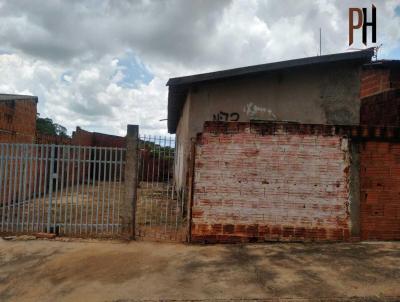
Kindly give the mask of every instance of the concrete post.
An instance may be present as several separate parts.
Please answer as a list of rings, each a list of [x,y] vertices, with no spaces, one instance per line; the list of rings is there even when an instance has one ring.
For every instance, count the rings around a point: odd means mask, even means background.
[[[349,194],[349,200],[350,222],[350,234],[353,240],[360,239],[360,147],[359,143],[353,142],[350,141],[349,148],[350,146],[350,171]]]
[[[196,140],[192,137],[191,144],[189,164],[189,170],[188,193],[187,214],[187,223],[188,221],[187,230],[187,242],[191,242],[191,237],[192,217],[193,195],[194,189],[195,167],[196,145]]]
[[[122,231],[124,238],[126,235],[127,239],[135,239],[135,219],[137,195],[137,183],[138,155],[139,129],[139,125],[127,125],[126,148],[125,173],[125,181],[124,185],[125,189],[124,199],[122,223]]]

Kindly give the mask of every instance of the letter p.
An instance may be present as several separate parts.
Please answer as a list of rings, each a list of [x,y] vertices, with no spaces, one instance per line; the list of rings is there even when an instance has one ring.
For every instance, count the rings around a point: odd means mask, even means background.
[[[353,30],[355,29],[359,29],[362,27],[363,23],[363,11],[359,8],[349,8],[349,46],[353,44]],[[354,12],[357,12],[358,16],[358,21],[356,25],[354,25]]]

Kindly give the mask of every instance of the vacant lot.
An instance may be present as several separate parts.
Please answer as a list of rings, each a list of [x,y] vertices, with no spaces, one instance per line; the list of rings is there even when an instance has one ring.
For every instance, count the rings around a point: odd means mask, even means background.
[[[125,301],[148,300],[236,300],[259,299],[263,301],[277,297],[286,298],[278,301],[306,301],[310,299],[337,298],[326,301],[354,300],[359,301],[397,301],[400,297],[400,243],[324,244],[219,245],[205,246],[143,242],[126,243],[113,241],[72,241],[68,242],[39,240],[25,241],[5,241],[0,239],[0,301]]]
[[[47,231],[49,220],[51,228],[58,228],[58,232],[63,235],[98,237],[111,237],[116,238],[120,235],[121,227],[120,215],[123,211],[124,183],[116,182],[97,182],[93,184],[82,184],[57,189],[52,196],[51,201],[48,193],[44,196],[35,198],[31,197],[20,203],[10,203],[0,204],[0,221],[1,231],[9,232],[30,233]],[[138,193],[136,221],[138,236],[182,242],[186,237],[186,213],[184,209],[184,199],[176,194],[172,186],[166,183],[156,182],[141,182]]]

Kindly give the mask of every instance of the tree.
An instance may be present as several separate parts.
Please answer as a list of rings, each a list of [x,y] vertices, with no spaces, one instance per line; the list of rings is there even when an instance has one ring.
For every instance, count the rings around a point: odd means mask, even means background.
[[[64,137],[68,137],[67,133],[67,129],[63,126],[59,124],[53,122],[53,120],[49,118],[43,118],[37,117],[36,122],[36,128],[37,132],[48,135],[56,135]]]

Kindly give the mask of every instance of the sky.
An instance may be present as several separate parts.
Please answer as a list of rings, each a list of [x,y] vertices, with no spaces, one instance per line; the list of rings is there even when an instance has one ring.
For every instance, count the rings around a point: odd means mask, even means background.
[[[125,136],[127,124],[139,124],[141,134],[163,135],[167,133],[167,99],[168,89],[165,84],[169,78],[224,69],[319,55],[319,28],[322,28],[322,54],[327,54],[348,51],[348,7],[367,7],[370,14],[372,2],[377,8],[377,45],[383,44],[379,51],[379,59],[400,59],[400,0],[387,1],[307,0],[167,0],[105,1],[51,0],[0,0],[0,93],[36,94],[39,98],[38,111],[41,117],[48,117],[67,128],[69,133],[79,126],[87,130]],[[352,49],[365,48],[357,34]],[[376,45],[370,43],[370,34],[368,47]]]

